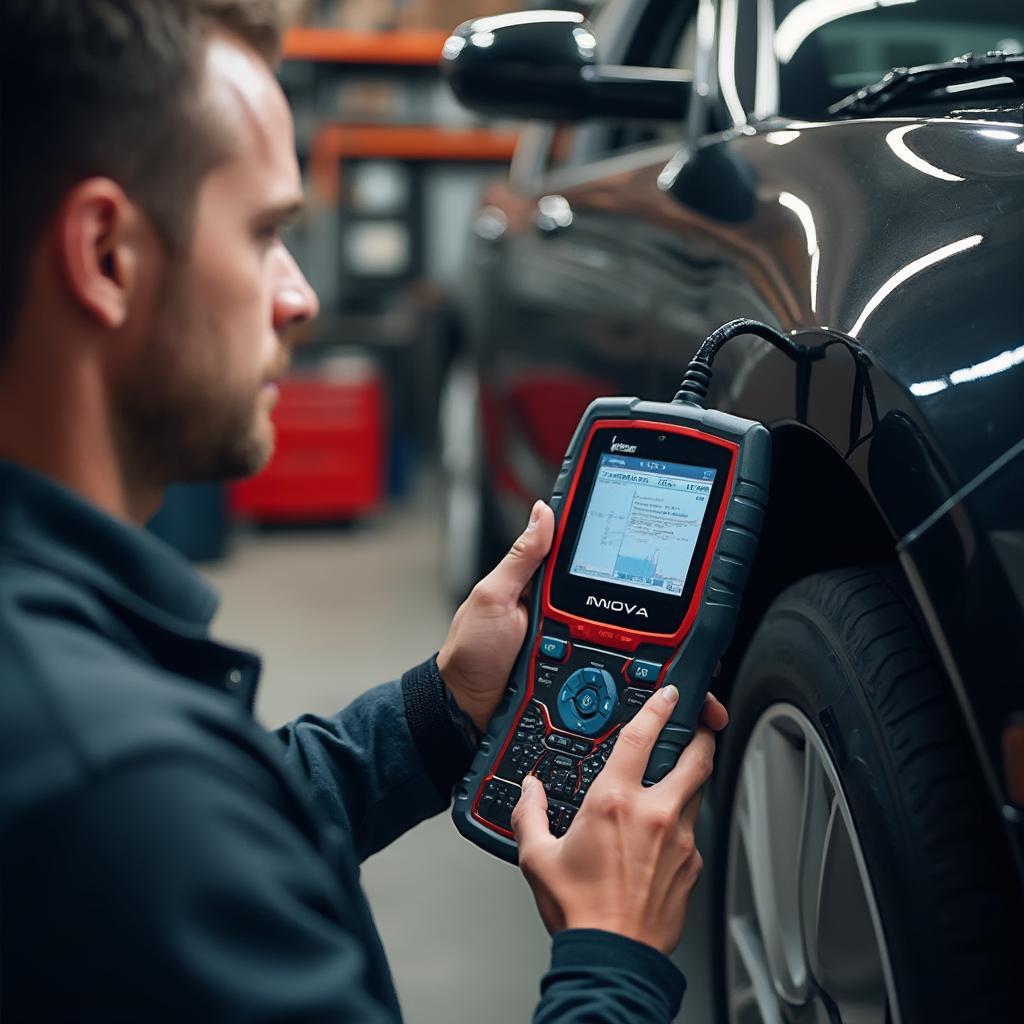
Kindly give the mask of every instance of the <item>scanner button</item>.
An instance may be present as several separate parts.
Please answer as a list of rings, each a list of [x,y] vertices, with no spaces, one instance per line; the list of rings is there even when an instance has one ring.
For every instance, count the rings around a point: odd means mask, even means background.
[[[654,684],[658,678],[663,667],[660,663],[638,660],[634,660],[630,663],[627,673],[630,680],[636,682]]]
[[[605,670],[586,667],[573,672],[562,686],[558,696],[557,709],[562,727],[571,732],[594,736],[603,729],[614,713],[617,696],[615,682],[611,675]]]
[[[565,683],[564,690],[573,695],[578,694],[581,690],[590,685],[590,681],[586,675],[586,670],[578,670],[572,673]]]
[[[568,651],[568,641],[559,638],[550,636],[542,636],[540,643],[540,653],[545,657],[560,661],[564,660]]]
[[[582,685],[576,688],[578,693],[585,687],[593,688],[599,697],[611,696],[615,691],[614,678],[605,670],[600,668],[588,667],[580,670],[580,674],[582,678]]]
[[[547,745],[551,748],[561,750],[569,750],[572,745],[571,739],[567,736],[560,734],[552,734],[547,737]]]

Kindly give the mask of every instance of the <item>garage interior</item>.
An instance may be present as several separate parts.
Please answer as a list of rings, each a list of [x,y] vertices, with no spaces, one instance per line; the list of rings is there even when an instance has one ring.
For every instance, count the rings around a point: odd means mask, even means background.
[[[299,0],[279,75],[293,109],[306,206],[286,235],[287,244],[321,301],[321,314],[305,327],[274,411],[277,450],[264,470],[249,480],[223,485],[175,485],[149,528],[191,560],[221,595],[214,636],[259,652],[264,662],[256,716],[271,728],[305,713],[332,714],[371,685],[396,678],[439,648],[457,605],[441,539],[461,528],[445,486],[438,426],[444,389],[462,349],[455,327],[468,243],[499,237],[506,229],[503,210],[480,204],[488,184],[508,174],[524,124],[509,118],[485,118],[463,108],[443,81],[437,61],[456,24],[529,6],[504,0]],[[404,1014],[411,1024],[513,1024],[531,1019],[551,945],[520,872],[462,840],[447,812],[425,822],[362,865],[362,877],[384,942]],[[844,362],[837,349],[814,370],[818,382],[852,379],[849,398],[809,412],[835,427],[844,443],[827,451],[810,433],[778,431],[779,480],[792,495],[811,496],[821,481],[845,510],[822,527],[810,496],[785,529],[787,583],[844,564],[852,548],[840,534],[859,534],[859,565],[895,558],[890,530],[859,492],[846,501],[847,461],[864,477],[876,411],[864,368]],[[695,889],[683,943],[672,957],[688,978],[679,1022],[713,1024],[708,878]],[[829,225],[815,219],[795,188],[781,193],[773,225],[793,231],[786,256],[812,275],[809,303],[790,318],[816,324],[817,276]],[[715,272],[694,261],[690,294],[664,308],[677,320],[652,340],[646,382],[662,378],[675,355],[676,327],[694,332],[693,295],[703,296]],[[917,386],[925,397],[1023,364],[1020,338],[950,376],[941,368]],[[919,271],[970,250],[981,233],[901,267],[860,302],[867,318]],[[965,181],[911,153],[905,125],[884,156],[936,181]],[[556,237],[573,215],[564,198],[544,195],[538,205],[536,238]],[[651,120],[626,140],[665,148],[666,163],[678,149],[678,124]],[[718,324],[732,316],[731,302],[752,299],[725,276],[706,313]],[[1016,126],[987,126],[979,144],[1024,154],[1024,140]],[[791,156],[805,124],[768,134],[770,156]],[[925,490],[895,534],[907,531],[941,503]],[[552,481],[537,475],[538,460],[524,467],[520,490],[547,495]],[[774,392],[791,394],[791,369],[762,368]],[[1024,779],[1024,717],[1017,716],[1013,732],[1019,779]],[[709,845],[715,823],[707,800],[697,827],[698,846]],[[900,38],[892,51],[936,60],[920,40]],[[894,493],[908,488],[900,464],[876,475]],[[561,127],[550,129],[552,167],[570,151]],[[603,0],[552,5],[592,16]],[[466,452],[480,447],[474,418],[465,416]],[[637,340],[613,324],[604,348]],[[511,519],[504,507],[492,510],[507,544]],[[567,404],[552,416],[574,424],[580,413]],[[1019,514],[1004,535],[1020,550]],[[583,385],[600,394],[600,382],[580,369]],[[982,373],[996,359],[1016,353],[1016,361]],[[878,0],[877,8],[913,4],[916,0]],[[812,534],[819,543],[807,554],[803,540]],[[678,50],[693,55],[693,33]],[[996,482],[1010,496],[1009,473]]]

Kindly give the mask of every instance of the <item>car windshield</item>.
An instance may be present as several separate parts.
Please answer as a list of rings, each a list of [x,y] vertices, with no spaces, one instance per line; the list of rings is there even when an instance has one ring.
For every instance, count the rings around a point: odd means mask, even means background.
[[[1019,0],[775,0],[776,26],[774,45],[780,71],[780,110],[785,115],[809,119],[826,118],[828,106],[854,91],[879,79],[889,68],[902,66],[909,67],[949,60],[966,52],[982,53],[994,50],[1016,53],[1024,50],[1024,7]]]

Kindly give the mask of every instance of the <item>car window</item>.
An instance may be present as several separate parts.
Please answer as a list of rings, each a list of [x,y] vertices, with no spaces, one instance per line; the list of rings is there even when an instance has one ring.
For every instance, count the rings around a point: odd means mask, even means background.
[[[599,53],[603,61],[641,67],[664,68],[692,71],[694,66],[697,0],[651,0],[645,6],[626,45],[622,47],[622,40],[605,40],[600,20],[594,25],[600,48]],[[679,140],[686,111],[680,110],[680,121],[639,123],[624,120],[594,119],[581,124],[559,124],[552,127],[545,168],[549,172],[583,165],[603,158],[661,142]],[[604,54],[610,51],[613,56],[610,61]]]
[[[828,118],[827,107],[855,90],[877,80],[891,67],[921,65],[949,60],[969,51],[983,53],[990,50],[1021,51],[1024,46],[1024,4],[1016,0],[810,0],[775,0],[776,29],[773,43],[779,64],[780,113],[808,120]]]

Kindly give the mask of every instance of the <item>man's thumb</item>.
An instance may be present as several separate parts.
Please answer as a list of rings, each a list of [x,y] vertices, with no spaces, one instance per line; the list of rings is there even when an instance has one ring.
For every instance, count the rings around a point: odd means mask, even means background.
[[[554,515],[548,504],[538,500],[533,507],[528,525],[493,572],[492,579],[513,600],[517,600],[551,547],[554,531]]]
[[[537,839],[550,836],[547,818],[547,797],[543,786],[535,777],[528,775],[523,779],[521,795],[512,815],[512,828],[517,844],[522,848],[524,844],[537,841]]]

